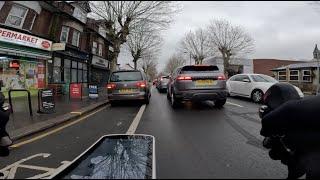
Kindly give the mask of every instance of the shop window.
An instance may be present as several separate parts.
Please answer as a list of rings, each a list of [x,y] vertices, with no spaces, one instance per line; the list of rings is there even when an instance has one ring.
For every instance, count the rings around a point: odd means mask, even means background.
[[[70,83],[71,77],[71,71],[70,73],[71,65],[71,60],[65,59],[64,62],[64,82],[66,83]]]
[[[87,82],[88,78],[88,73],[87,75],[88,71],[84,70],[83,73],[83,82]]]
[[[72,83],[76,83],[77,81],[77,69],[71,69],[71,81]]]
[[[17,27],[22,28],[22,26],[26,17],[28,9],[24,7],[14,4],[11,9],[7,17],[5,24],[10,25],[8,26],[13,26]]]
[[[278,74],[278,80],[281,81],[286,81],[287,80],[286,71],[279,71]]]
[[[61,67],[61,59],[57,57],[55,57],[54,60],[53,69],[53,73],[52,82],[55,83],[61,83],[62,74]]]
[[[299,71],[297,70],[290,70],[290,76],[289,74],[290,78],[290,81],[299,81]]]
[[[102,44],[99,44],[99,47],[98,52],[99,56],[102,56]]]
[[[92,52],[92,54],[97,54],[97,50],[98,46],[97,48],[97,42],[93,41]]]
[[[311,71],[312,70],[303,70],[302,73],[302,78],[304,82],[312,82]]]
[[[80,33],[80,31],[74,30],[73,32],[72,41],[72,45],[79,47]]]
[[[70,28],[66,26],[62,26],[61,34],[60,38],[60,42],[64,42],[67,43],[68,41],[68,37]]]
[[[78,69],[78,82],[81,83],[83,82],[82,70],[80,69]]]

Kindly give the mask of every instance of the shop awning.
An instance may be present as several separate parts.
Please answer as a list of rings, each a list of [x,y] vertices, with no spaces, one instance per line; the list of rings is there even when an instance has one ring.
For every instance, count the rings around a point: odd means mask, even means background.
[[[50,52],[38,49],[32,48],[27,47],[13,44],[5,42],[0,42],[0,53],[3,54],[7,54],[11,55],[28,57],[32,58],[41,59],[48,59],[52,57]]]

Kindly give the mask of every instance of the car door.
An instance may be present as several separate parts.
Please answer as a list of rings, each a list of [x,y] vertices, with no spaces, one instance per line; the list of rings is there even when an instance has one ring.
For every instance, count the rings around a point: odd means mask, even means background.
[[[228,87],[227,85],[228,90],[230,93],[234,93],[235,91],[237,81],[234,80],[236,79],[238,75],[235,75],[231,77],[228,81]]]
[[[252,82],[248,75],[238,75],[240,76],[236,79],[237,81],[237,89],[238,93],[242,95],[243,96],[250,96],[251,86]]]

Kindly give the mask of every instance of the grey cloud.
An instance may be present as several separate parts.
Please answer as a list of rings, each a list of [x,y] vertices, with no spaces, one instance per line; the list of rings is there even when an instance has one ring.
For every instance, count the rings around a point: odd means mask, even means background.
[[[248,56],[250,58],[268,58],[291,59],[311,59],[313,50],[315,43],[320,43],[320,25],[319,20],[320,16],[320,12],[306,2],[298,1],[299,2],[290,1],[288,2],[284,1],[278,2],[274,1],[266,2],[204,2],[193,2],[181,2],[184,7],[182,12],[175,17],[175,21],[168,30],[163,33],[165,41],[159,60],[158,67],[160,71],[163,68],[169,56],[175,52],[179,41],[187,31],[201,27],[205,27],[212,18],[223,18],[229,20],[231,23],[243,26],[251,35],[255,40],[256,49],[254,53]]]

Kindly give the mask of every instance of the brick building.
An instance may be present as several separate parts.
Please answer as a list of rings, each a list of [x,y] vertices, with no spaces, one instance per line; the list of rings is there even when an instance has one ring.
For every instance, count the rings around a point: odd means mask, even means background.
[[[0,69],[1,79],[4,83],[5,86],[3,90],[6,91],[10,89],[25,89],[34,90],[45,87],[47,83],[47,77],[46,62],[52,58],[51,47],[53,42],[49,35],[50,27],[50,19],[51,15],[50,8],[42,6],[43,2],[33,1],[0,1]]]
[[[285,66],[292,64],[306,62],[304,61],[299,61],[289,60],[271,59],[253,59],[253,73],[269,75],[269,76],[274,76],[273,72],[271,70],[278,67]]]
[[[99,82],[102,86],[109,73],[108,49],[110,45],[104,33],[94,20],[88,23],[87,13],[91,12],[90,7],[87,1],[0,1],[0,70],[1,78],[6,86],[4,90],[13,89],[36,89],[48,87],[54,88],[56,93],[61,94],[68,94],[70,83],[81,83],[85,87],[92,82]]]

